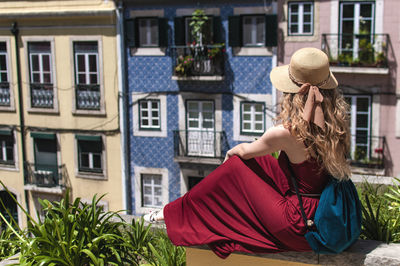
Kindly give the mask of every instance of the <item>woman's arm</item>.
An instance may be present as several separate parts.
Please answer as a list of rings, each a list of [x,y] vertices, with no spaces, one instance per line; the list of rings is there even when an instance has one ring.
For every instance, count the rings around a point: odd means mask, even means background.
[[[234,155],[238,155],[240,157],[245,160],[260,156],[263,156],[279,150],[285,150],[284,148],[288,138],[290,135],[289,131],[282,126],[278,126],[268,129],[262,136],[262,137],[251,143],[242,143],[237,145],[228,151],[225,158],[224,162]]]

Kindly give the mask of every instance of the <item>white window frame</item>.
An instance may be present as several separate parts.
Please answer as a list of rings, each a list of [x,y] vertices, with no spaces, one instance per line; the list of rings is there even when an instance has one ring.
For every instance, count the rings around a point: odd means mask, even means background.
[[[245,43],[245,35],[244,30],[242,33],[243,45],[244,47],[263,46],[265,45],[265,41],[266,37],[265,35],[266,31],[265,26],[266,28],[265,21],[265,16],[263,15],[246,15],[242,17],[242,26],[241,24],[242,29],[244,29],[244,23],[245,19],[251,19],[251,42]],[[262,34],[263,38],[262,42],[257,42],[257,37],[258,29],[257,24],[256,22],[257,18],[263,18],[264,21],[262,29]]]
[[[142,99],[140,100],[139,101],[139,115],[140,117],[139,126],[141,130],[161,130],[161,117],[160,106],[161,104],[159,99]],[[149,120],[148,121],[148,125],[144,125],[142,124],[144,117],[143,114],[144,110],[148,112],[148,116],[144,118]],[[147,103],[147,107],[145,110],[142,106],[143,101]],[[158,112],[158,116],[157,117],[153,117],[153,111],[157,111]],[[154,102],[157,103],[157,109],[153,109],[152,105],[153,105]],[[153,120],[157,120],[158,121],[158,125],[153,125]]]
[[[158,174],[148,174],[142,173],[141,176],[141,189],[142,201],[141,203],[142,207],[149,208],[159,208],[163,207],[162,200],[162,175]],[[146,196],[150,198],[151,202],[150,204],[146,205],[145,202],[144,197],[147,197]],[[151,191],[149,195],[145,193],[145,187],[150,188]],[[156,189],[159,188],[161,193],[161,195],[156,195]],[[156,184],[155,181],[156,177],[160,179],[160,184]],[[144,180],[148,178],[149,178],[150,184],[146,184]],[[162,203],[159,205],[155,204],[157,203],[155,202],[159,200]]]
[[[74,83],[74,87],[79,84],[77,78],[75,59],[74,43],[79,42],[97,42],[98,49],[97,52],[97,74],[98,72],[97,78],[98,84],[100,88],[100,110],[96,110],[78,109],[76,105],[76,89],[73,89],[72,106],[72,113],[78,115],[82,114],[83,115],[106,115],[105,105],[104,100],[105,102],[104,82],[104,78],[103,80],[104,75],[103,60],[103,45],[102,36],[89,36],[85,37],[79,36],[70,36],[70,48],[72,72],[71,71],[72,76],[71,76]],[[88,79],[86,76],[86,82]]]
[[[167,97],[166,95],[147,93],[132,93],[132,113],[133,117],[132,121],[133,135],[140,137],[167,137],[168,134],[167,129],[167,124],[168,120],[167,113]],[[140,129],[139,101],[144,99],[150,99],[159,100],[160,114],[160,130],[152,130],[141,128]]]
[[[159,29],[158,18],[156,17],[150,17],[146,18],[138,18],[138,22],[139,40],[139,47],[158,47],[159,45],[159,33],[158,35]],[[155,20],[157,25],[156,38],[156,43],[151,43],[152,38],[151,23],[152,20]],[[140,24],[144,20],[146,25],[143,29],[145,30],[145,34],[146,38],[145,43],[142,43],[143,40],[140,38],[141,34],[140,33],[142,28]]]
[[[167,168],[149,168],[145,167],[135,166],[134,169],[134,176],[135,184],[134,182],[135,192],[135,211],[136,215],[148,213],[149,211],[156,210],[160,209],[169,202],[169,173]],[[141,180],[142,174],[157,175],[161,175],[162,181],[161,180],[162,188],[162,206],[158,207],[142,207],[142,191]]]
[[[261,102],[251,102],[243,101],[240,103],[241,107],[241,134],[252,134],[253,132],[253,135],[258,134],[262,135],[265,131],[265,110],[264,112],[265,107],[265,103]],[[260,122],[255,120],[255,116],[261,114],[262,116],[262,129],[260,130],[255,129],[255,125]],[[249,129],[244,129],[244,124],[245,122],[250,123],[251,128]],[[256,109],[256,105],[261,105],[262,107],[262,111],[257,113]],[[246,104],[251,106],[250,107],[250,112],[245,112],[244,108]],[[244,117],[245,114],[250,114],[250,120],[245,120]]]
[[[6,161],[7,153],[7,148],[6,141],[4,140],[0,140],[0,148],[2,151],[3,158],[0,158],[1,160],[0,164],[2,164],[4,163],[1,163]],[[13,154],[13,159],[12,164],[4,164],[5,165],[15,165],[15,150],[14,145],[15,147],[15,140],[12,146]],[[12,138],[14,137],[13,133],[12,135],[11,134]]]
[[[53,82],[53,71],[51,62],[52,62],[51,44],[49,41],[50,47],[50,52],[45,53],[41,53],[35,52],[32,53],[28,51],[29,55],[30,63],[29,61],[31,83],[33,83],[34,77],[33,79],[34,74],[39,74],[39,79],[41,80],[37,83],[44,83],[44,75],[49,73],[50,77],[50,82],[48,83],[52,84]],[[50,70],[48,71],[44,71],[43,68],[43,57],[45,56],[49,56],[49,64]],[[39,71],[35,71],[31,68],[33,68],[33,56],[38,56],[39,66]],[[29,45],[35,42],[28,42],[28,46]]]
[[[350,122],[351,143],[350,150],[352,159],[355,153],[357,144],[356,143],[356,135],[357,129],[366,130],[367,132],[367,137],[371,137],[371,126],[372,104],[372,100],[370,95],[344,95],[345,98],[350,98],[351,100],[350,110],[349,114],[351,119]],[[368,115],[368,127],[366,128],[357,128],[357,115],[359,114],[364,115]],[[357,108],[357,99],[359,99],[360,98],[364,98],[368,99],[369,102],[368,111],[358,111]],[[369,156],[371,147],[370,143],[367,143],[367,156],[368,154]],[[357,145],[360,146],[365,146],[363,145]]]
[[[15,130],[12,130],[12,137],[14,140],[13,150],[14,156],[14,163],[12,164],[0,164],[0,170],[17,171],[19,171],[19,165],[18,148],[19,142],[15,140],[17,140],[17,134]],[[1,131],[1,127],[0,129]]]
[[[29,59],[31,62],[30,54],[28,49],[29,43],[38,42],[50,42],[50,53],[51,55],[50,60],[51,78],[53,90],[53,108],[48,108],[32,107],[31,102],[31,97],[32,97],[30,88],[28,91],[28,98],[27,100],[29,104],[28,107],[28,113],[59,113],[58,93],[57,84],[57,75],[55,75],[56,66],[55,59],[55,42],[54,37],[40,36],[23,36],[22,38],[24,45],[25,58]],[[31,63],[26,65],[26,80],[31,81]]]
[[[313,35],[314,29],[314,2],[310,1],[305,1],[307,2],[288,2],[288,35],[292,36],[301,35],[309,35],[307,36]],[[306,24],[303,20],[305,15],[310,15],[311,17],[310,28],[310,32],[304,32],[304,25]],[[298,5],[298,21],[294,22],[291,20],[291,16],[293,13],[290,6]],[[294,23],[298,25],[298,32],[291,32],[291,27]],[[304,9],[304,5],[311,5],[311,12],[305,12]]]

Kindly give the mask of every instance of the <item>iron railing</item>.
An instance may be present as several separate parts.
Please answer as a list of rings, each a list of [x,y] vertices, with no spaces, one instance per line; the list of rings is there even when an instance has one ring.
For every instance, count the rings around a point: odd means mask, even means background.
[[[26,173],[25,180],[25,184],[35,185],[39,187],[65,187],[66,185],[67,173],[65,165],[51,165],[41,164],[29,163],[25,163]]]
[[[224,63],[225,47],[222,45],[191,45],[189,46],[175,46],[171,47],[171,53],[173,65],[173,75],[180,77],[203,76],[224,76]]]
[[[351,156],[350,154],[351,161],[351,165],[364,168],[385,169],[385,152],[386,140],[384,136],[383,137],[363,135],[352,135],[351,146]]]
[[[100,89],[100,85],[93,85],[80,84],[76,85],[76,105],[77,109],[90,110],[100,110],[101,94]]]
[[[219,132],[211,130],[174,130],[174,153],[175,157],[198,157],[219,158],[223,158],[229,148],[225,131],[221,131]]]
[[[49,83],[32,83],[30,84],[31,94],[31,106],[34,108],[53,108],[54,106],[54,97],[53,84]]]
[[[347,67],[367,67],[388,68],[388,48],[389,34],[322,34],[322,50],[324,50],[329,57],[330,63],[332,65]]]
[[[8,82],[0,82],[0,106],[10,106],[10,87]]]

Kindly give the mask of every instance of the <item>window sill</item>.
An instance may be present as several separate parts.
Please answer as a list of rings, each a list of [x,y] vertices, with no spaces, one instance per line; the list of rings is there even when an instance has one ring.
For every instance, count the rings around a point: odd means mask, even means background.
[[[88,172],[79,172],[75,175],[77,178],[88,179],[104,181],[108,181],[108,179],[105,175],[104,173]]]
[[[16,112],[16,111],[15,107],[11,106],[0,106],[0,111],[9,112]]]
[[[34,185],[25,185],[24,188],[26,190],[37,192],[47,193],[52,194],[57,194],[62,195],[65,191],[65,187],[58,186],[54,187],[41,187]]]
[[[273,55],[272,48],[270,47],[233,47],[233,55],[236,56],[271,56]]]
[[[96,116],[105,117],[106,115],[106,114],[105,110],[73,110],[72,113],[73,115],[80,116]]]
[[[39,108],[31,107],[27,109],[28,113],[42,113],[55,114],[59,114],[59,110],[55,108]]]
[[[165,56],[166,52],[165,53],[166,49],[165,48],[157,47],[140,47],[138,48],[131,48],[130,51],[131,55],[134,56]]]
[[[192,76],[186,77],[176,76],[172,76],[172,80],[183,81],[220,81],[224,80],[224,76]]]
[[[387,68],[366,67],[354,67],[342,66],[344,67],[336,66],[331,66],[330,69],[332,72],[337,73],[341,73],[360,74],[372,74],[385,75],[389,74],[389,69]]]
[[[0,164],[0,170],[4,170],[9,171],[18,172],[19,170],[16,166],[15,164]]]

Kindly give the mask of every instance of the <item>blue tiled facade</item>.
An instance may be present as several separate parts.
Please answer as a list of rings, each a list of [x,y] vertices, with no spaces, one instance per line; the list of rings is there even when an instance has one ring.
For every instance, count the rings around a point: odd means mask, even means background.
[[[234,56],[228,41],[228,17],[233,15],[233,9],[239,5],[220,4],[205,6],[200,8],[219,8],[226,48],[224,80],[218,81],[178,81],[172,79],[173,67],[170,49],[166,48],[165,56],[144,56],[132,55],[127,47],[127,72],[129,91],[130,95],[137,93],[149,93],[166,95],[167,107],[167,137],[157,137],[135,136],[133,124],[140,121],[133,121],[132,97],[130,97],[130,136],[131,178],[134,179],[135,173],[135,167],[164,168],[168,169],[169,186],[169,202],[181,196],[181,179],[180,175],[181,165],[174,161],[174,141],[173,130],[179,130],[179,111],[178,98],[180,93],[214,93],[221,95],[222,130],[226,133],[229,148],[240,142],[233,140],[233,98],[235,94],[272,94],[272,87],[268,75],[272,67],[272,56]],[[164,17],[168,19],[169,31],[168,43],[173,46],[174,40],[174,19],[178,8],[195,8],[199,6],[173,6],[141,7],[128,5],[125,10],[125,17],[129,18],[131,10],[163,9]],[[132,181],[132,207],[133,213],[139,214],[135,208],[135,201],[140,200],[139,195],[135,195],[135,186],[141,185],[136,182]]]

